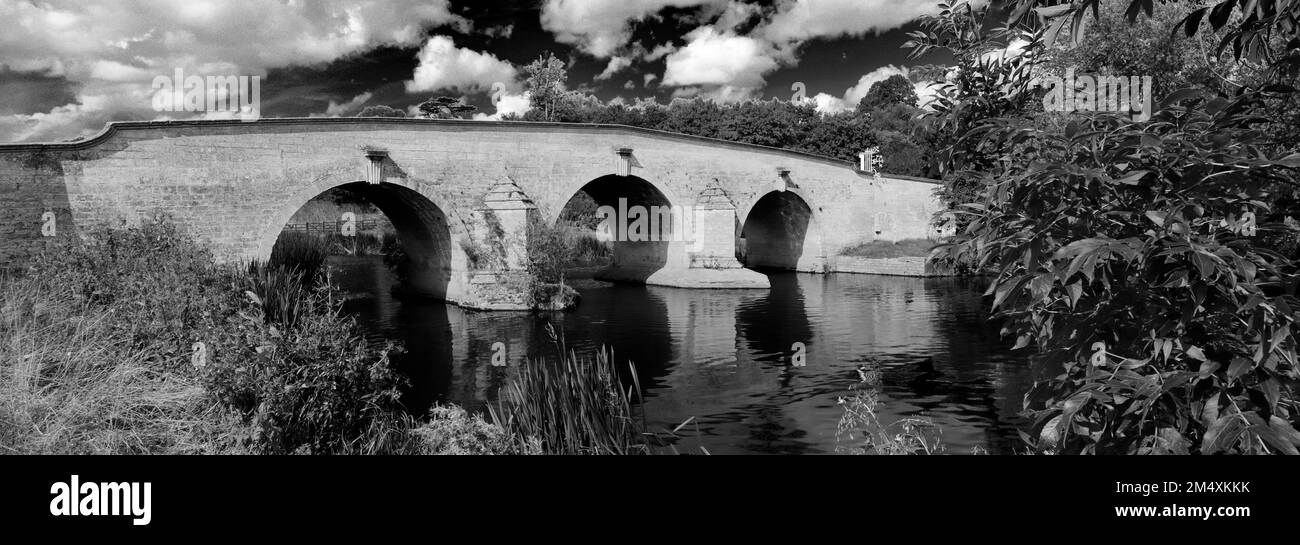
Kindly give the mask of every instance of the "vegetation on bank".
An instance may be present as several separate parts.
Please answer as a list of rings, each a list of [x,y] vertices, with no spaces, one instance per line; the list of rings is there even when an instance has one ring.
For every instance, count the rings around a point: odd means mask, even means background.
[[[18,276],[5,278],[0,288],[0,443],[6,453],[245,453],[368,454],[391,453],[520,453],[539,452],[478,417],[453,408],[438,408],[426,419],[405,414],[397,394],[402,380],[388,360],[392,347],[371,347],[360,337],[352,320],[340,316],[338,295],[314,273],[278,262],[241,267],[218,264],[209,251],[168,223],[150,223],[140,227],[97,232],[84,240],[55,243]]]
[[[847,248],[839,253],[843,256],[870,258],[924,257],[929,257],[936,245],[934,241],[926,239],[905,239],[896,242],[890,241],[872,241],[863,243]]]
[[[1300,28],[1293,23],[1300,1],[1154,3],[1150,0],[1056,2],[1017,0],[998,13],[963,1],[943,6],[910,35],[914,57],[942,49],[956,58],[955,79],[943,88],[925,127],[934,137],[945,199],[960,215],[961,231],[949,248],[953,254],[997,271],[987,294],[1016,347],[1037,347],[1045,372],[1023,403],[1034,424],[1023,437],[1038,452],[1139,454],[1298,453],[1300,408],[1295,399],[1297,282],[1298,150]],[[1098,74],[1162,76],[1161,89],[1178,89],[1155,99],[1151,120],[1104,111],[1044,111],[1044,90],[1030,85],[1037,76],[1059,76],[1064,67]],[[1018,45],[1014,54],[1004,53],[1013,39]],[[1097,56],[1107,49],[1127,54]]]

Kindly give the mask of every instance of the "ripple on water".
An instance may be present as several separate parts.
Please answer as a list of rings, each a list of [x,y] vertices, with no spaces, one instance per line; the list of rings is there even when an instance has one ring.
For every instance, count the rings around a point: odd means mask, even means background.
[[[826,453],[835,451],[835,430],[843,411],[836,401],[859,381],[858,367],[879,371],[878,391],[882,418],[890,422],[905,417],[926,416],[940,423],[949,452],[965,453],[977,445],[997,454],[1015,449],[1019,401],[1031,381],[1025,359],[1010,352],[985,319],[982,286],[973,281],[848,275],[775,274],[771,290],[688,290],[611,284],[592,280],[576,281],[583,302],[574,312],[550,314],[473,312],[434,302],[393,298],[393,280],[378,259],[349,258],[332,262],[335,280],[366,296],[350,299],[346,306],[373,340],[403,340],[410,352],[405,367],[416,387],[407,397],[415,405],[449,401],[480,407],[509,378],[509,370],[490,367],[493,343],[505,343],[511,363],[554,354],[543,328],[549,320],[563,331],[570,349],[589,357],[603,345],[612,347],[618,359],[634,361],[645,390],[647,418],[654,429],[669,429],[694,416],[692,423],[681,431],[680,449],[703,447],[714,453]],[[806,366],[791,366],[795,342],[804,346]]]

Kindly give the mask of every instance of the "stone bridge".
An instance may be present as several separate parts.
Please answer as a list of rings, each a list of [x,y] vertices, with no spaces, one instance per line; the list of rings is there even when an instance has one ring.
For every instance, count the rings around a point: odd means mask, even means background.
[[[554,224],[573,197],[583,190],[602,206],[662,206],[679,216],[691,210],[693,237],[667,236],[652,241],[615,240],[614,264],[602,274],[605,278],[679,287],[767,288],[767,277],[752,270],[765,268],[821,272],[834,271],[839,250],[865,241],[931,237],[933,216],[939,208],[932,181],[867,172],[852,163],[803,153],[624,126],[576,124],[409,119],[312,118],[241,121],[114,122],[94,138],[66,143],[0,145],[0,266],[17,267],[56,238],[74,236],[98,226],[132,225],[163,214],[210,244],[223,260],[267,260],[283,227],[302,205],[332,188],[346,187],[377,205],[393,223],[415,267],[413,289],[471,308],[506,309],[524,306],[529,225],[538,221]],[[503,256],[489,267],[478,259],[485,247]],[[664,232],[685,224],[676,216],[672,227],[659,225]]]

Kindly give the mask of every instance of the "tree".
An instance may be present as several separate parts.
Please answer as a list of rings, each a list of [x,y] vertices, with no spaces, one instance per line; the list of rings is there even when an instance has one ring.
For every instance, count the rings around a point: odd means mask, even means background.
[[[566,92],[567,76],[566,64],[554,56],[552,52],[547,52],[526,66],[524,70],[527,75],[524,85],[529,94],[531,110],[524,118],[544,121],[555,121],[557,109]]]
[[[1295,239],[1300,230],[1280,219],[1299,210],[1283,209],[1269,188],[1300,185],[1300,153],[1278,148],[1267,133],[1266,103],[1294,91],[1293,84],[1300,42],[1287,14],[1300,8],[1300,1],[1249,2],[1250,11],[1234,19],[1235,0],[1192,10],[1175,28],[1194,35],[1203,17],[1236,57],[1271,64],[1271,85],[1246,86],[1230,95],[1191,90],[1172,96],[1145,122],[1111,112],[1080,112],[1064,123],[1044,123],[1023,105],[1037,55],[1070,23],[1072,43],[1081,43],[1083,18],[1094,12],[1098,0],[1049,5],[1039,0],[1010,1],[1006,26],[986,31],[981,21],[988,14],[961,1],[922,19],[909,44],[916,56],[937,48],[952,51],[963,73],[957,86],[944,92],[930,120],[946,134],[942,156],[946,182],[972,179],[981,190],[955,207],[969,219],[950,250],[969,255],[995,274],[987,292],[1005,335],[1016,339],[1017,348],[1036,345],[1044,365],[1059,369],[1025,396],[1025,410],[1035,423],[1024,439],[1039,450],[1069,453],[1299,453],[1298,415],[1293,386],[1298,378],[1295,326],[1297,263],[1270,248],[1270,234]],[[1021,56],[988,62],[987,45],[1024,37],[1031,44]],[[1152,0],[1131,0],[1126,17],[1152,12]],[[1273,31],[1286,36],[1269,52]]]
[[[447,96],[435,96],[417,106],[422,117],[436,119],[463,119],[462,115],[477,111],[477,107],[465,104],[463,98],[459,98]]]
[[[402,110],[396,109],[386,105],[376,105],[365,107],[356,117],[372,117],[395,118],[403,118],[407,116]]]
[[[895,74],[883,81],[875,83],[859,103],[857,109],[860,114],[878,108],[899,104],[914,107],[918,105],[918,100],[913,83],[904,76]]]

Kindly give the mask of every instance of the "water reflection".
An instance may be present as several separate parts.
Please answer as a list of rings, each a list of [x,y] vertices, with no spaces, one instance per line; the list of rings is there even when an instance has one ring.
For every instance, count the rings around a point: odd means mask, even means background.
[[[976,445],[1001,454],[1018,447],[1015,429],[1020,400],[1031,380],[1027,362],[998,339],[996,328],[986,323],[979,285],[963,280],[787,273],[772,275],[772,290],[690,290],[576,281],[583,303],[574,312],[549,315],[471,311],[428,301],[399,301],[390,295],[392,280],[377,259],[334,258],[335,280],[354,293],[345,309],[356,316],[373,340],[400,339],[410,351],[402,363],[416,385],[405,400],[418,409],[434,402],[453,402],[476,408],[492,398],[520,360],[555,354],[544,328],[549,319],[563,332],[571,350],[591,355],[603,344],[613,348],[618,359],[634,361],[646,395],[645,409],[652,427],[669,429],[693,416],[693,423],[680,431],[679,449],[703,447],[714,453],[825,453],[834,451],[836,426],[842,411],[836,400],[858,381],[858,366],[880,369],[879,397],[886,422],[906,416],[930,416],[941,428],[950,453],[967,453]],[[492,367],[492,345],[504,342],[510,367]],[[790,366],[791,349],[796,341],[806,346],[806,367]]]

